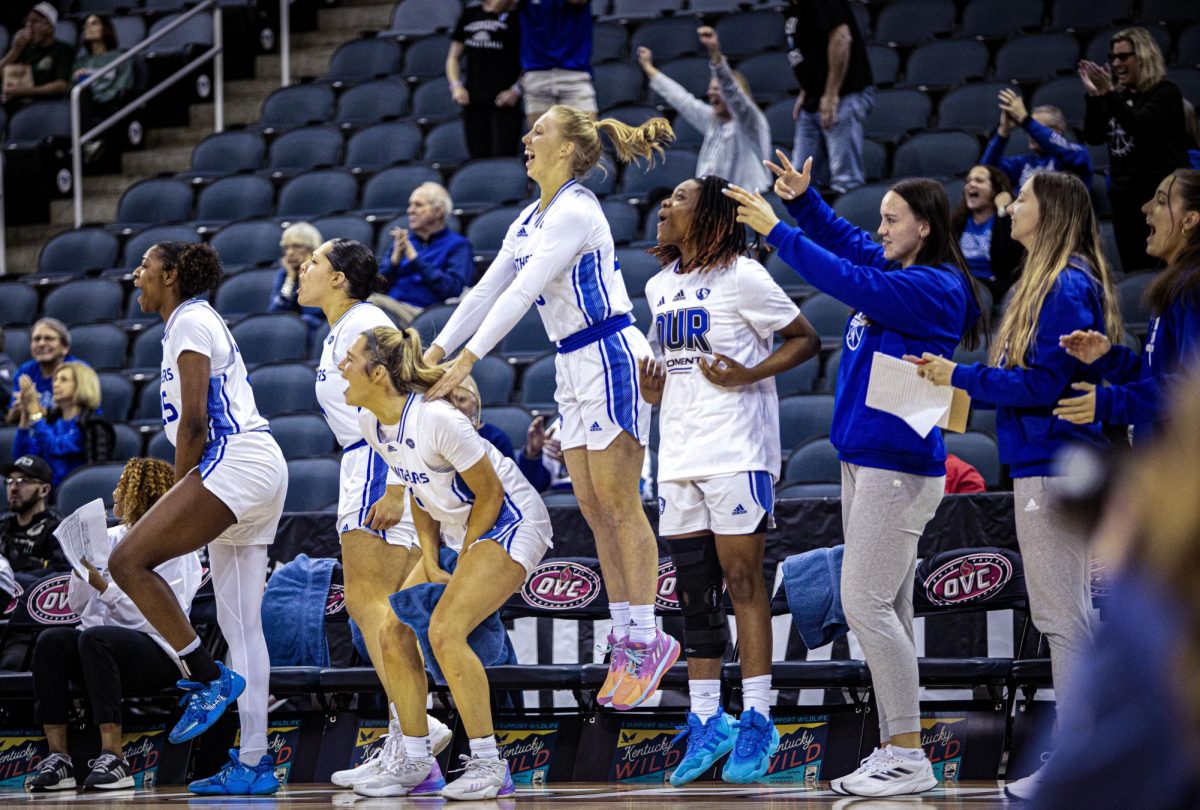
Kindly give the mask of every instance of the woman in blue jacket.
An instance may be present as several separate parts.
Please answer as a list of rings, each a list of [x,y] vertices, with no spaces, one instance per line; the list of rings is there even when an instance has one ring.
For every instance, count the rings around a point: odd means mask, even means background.
[[[851,306],[855,313],[848,319],[837,382],[831,440],[841,459],[843,528],[846,541],[841,583],[843,608],[871,670],[880,713],[881,746],[854,773],[830,782],[836,792],[868,796],[920,793],[938,784],[920,741],[917,658],[912,629],[912,592],[918,541],[943,498],[946,452],[938,429],[921,436],[896,416],[868,407],[865,400],[873,355],[878,352],[894,357],[927,352],[950,355],[962,339],[973,347],[978,341],[981,309],[975,284],[967,271],[952,230],[946,196],[939,182],[913,178],[894,185],[881,202],[880,246],[868,234],[835,215],[815,190],[809,193],[811,157],[797,173],[782,152],[776,152],[783,167],[767,164],[778,177],[774,187],[801,228],[782,224],[762,196],[734,188],[726,192],[740,203],[738,221],[765,235],[784,260],[814,286]]]
[[[1056,172],[1034,173],[1010,207],[1013,237],[1027,249],[1027,259],[991,350],[991,364],[956,364],[932,352],[925,352],[919,374],[935,383],[962,388],[978,402],[996,405],[1000,460],[1009,465],[1014,484],[1016,533],[1022,556],[1033,624],[1049,639],[1056,696],[1062,706],[1074,665],[1090,640],[1090,575],[1086,532],[1066,517],[1050,493],[1055,459],[1066,445],[1077,444],[1104,447],[1108,444],[1099,424],[1076,425],[1057,418],[1052,411],[1060,398],[1071,394],[1073,384],[1099,382],[1100,372],[1069,355],[1059,344],[1059,336],[1078,330],[1102,331],[1116,341],[1122,337],[1121,320],[1088,191],[1077,176]],[[1026,799],[1039,779],[1038,773],[1005,787],[1008,796]]]
[[[1180,369],[1195,359],[1200,336],[1200,171],[1180,168],[1159,183],[1154,198],[1143,206],[1150,232],[1146,253],[1167,263],[1167,269],[1159,273],[1146,292],[1146,300],[1153,315],[1145,349],[1140,355],[1123,345],[1115,345],[1103,334],[1093,330],[1077,330],[1060,338],[1060,345],[1073,357],[1096,368],[1111,385],[1102,387],[1084,381],[1072,386],[1084,394],[1061,399],[1054,415],[1079,425],[1097,422],[1132,425],[1135,442],[1145,442],[1157,426],[1164,395]]]

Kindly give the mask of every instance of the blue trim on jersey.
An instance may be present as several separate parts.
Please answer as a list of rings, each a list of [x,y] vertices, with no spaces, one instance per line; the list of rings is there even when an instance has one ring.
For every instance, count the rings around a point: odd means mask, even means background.
[[[772,477],[766,471],[752,471],[747,473],[749,481],[751,495],[756,504],[762,508],[768,515],[773,513],[774,490]]]
[[[630,313],[621,313],[572,334],[558,342],[556,351],[560,354],[565,354],[579,350],[610,336],[618,333],[627,327],[634,325],[634,319]]]
[[[474,504],[475,498],[474,494],[460,474],[456,472],[451,482],[451,491],[462,502],[468,504]]]
[[[572,279],[577,291],[576,295],[587,323],[591,325],[605,320],[609,314],[606,292],[602,288],[600,263],[598,250],[584,254],[572,269]]]
[[[207,404],[209,423],[209,429],[208,433],[210,442],[231,434],[238,432],[229,410],[229,402],[224,390],[225,375],[218,377],[210,377],[209,382]]]
[[[208,476],[218,465],[223,458],[225,451],[226,441],[226,437],[223,436],[218,439],[206,445],[199,464],[202,480],[206,480]]]
[[[631,411],[633,426],[632,434],[635,439],[639,439],[639,408],[641,400],[637,360],[622,330],[617,336],[624,348],[629,364],[632,389],[632,402]]]
[[[229,420],[232,424],[234,432],[241,432],[241,428],[233,414],[233,410],[231,401],[228,392],[225,388],[224,384],[227,378],[226,375],[222,375],[221,395],[224,402]]]
[[[408,415],[412,404],[415,400],[415,394],[409,394],[401,413],[397,438],[397,442],[402,442],[404,438],[404,431]],[[377,420],[377,435],[379,424]]]
[[[640,394],[638,387],[636,363],[633,354],[623,336],[619,334],[603,338],[600,344],[601,357],[605,370],[606,396],[610,421],[637,438],[639,437],[638,426],[638,398]]]
[[[481,535],[480,539],[487,538],[492,539],[499,543],[506,551],[510,551],[512,543],[518,529],[523,521],[523,514],[509,495],[505,493],[501,509],[494,526],[487,532]]]
[[[369,445],[365,439],[361,439],[354,443],[343,448],[343,453],[349,452]]]
[[[388,467],[384,458],[371,449],[369,454],[366,480],[363,489],[358,519],[359,528],[383,537],[385,532],[372,530],[365,524],[371,506],[383,497],[386,490]]]
[[[572,179],[566,182],[555,194],[546,208],[537,213],[534,228],[540,227],[546,215],[554,204],[565,191],[576,184],[576,180]]]

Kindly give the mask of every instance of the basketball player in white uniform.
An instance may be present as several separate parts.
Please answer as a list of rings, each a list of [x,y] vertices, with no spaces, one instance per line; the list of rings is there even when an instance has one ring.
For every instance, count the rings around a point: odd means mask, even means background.
[[[189,691],[183,716],[169,736],[173,743],[194,738],[210,727],[236,698],[241,726],[241,747],[215,776],[190,783],[189,789],[200,794],[269,794],[278,790],[273,757],[267,750],[266,727],[270,663],[261,625],[260,606],[268,568],[268,547],[273,541],[287,491],[287,467],[265,419],[259,415],[240,352],[222,318],[201,296],[216,287],[222,271],[215,251],[207,245],[165,241],[148,249],[134,275],[142,311],[159,313],[164,322],[161,392],[164,430],[176,448],[176,483],[136,525],[114,552],[109,565],[115,580],[179,655],[191,678],[179,684]],[[168,560],[196,550],[207,544],[220,628],[229,646],[230,669],[213,659],[201,643],[169,587],[152,569]]]
[[[587,113],[557,105],[541,116],[525,138],[528,174],[539,186],[541,199],[524,210],[510,228],[498,256],[437,337],[425,358],[432,364],[466,344],[446,374],[427,394],[432,399],[447,395],[469,373],[475,361],[493,349],[531,306],[536,303],[550,339],[558,342],[556,401],[562,419],[561,444],[579,505],[595,536],[613,617],[611,669],[598,697],[602,704],[631,708],[645,702],[679,654],[679,643],[657,629],[654,613],[658,547],[641,505],[638,485],[650,426],[650,408],[639,396],[637,362],[651,353],[644,337],[633,325],[632,307],[614,258],[612,235],[596,197],[576,180],[596,166],[602,153],[601,131],[608,135],[621,162],[650,156],[673,136],[665,120],[654,118],[636,129],[609,118],[595,123]]]
[[[382,310],[365,300],[373,293],[386,290],[387,281],[380,275],[371,249],[352,240],[336,239],[323,243],[299,269],[298,301],[301,306],[321,308],[331,329],[323,341],[321,360],[316,372],[316,395],[322,414],[343,450],[337,523],[341,543],[347,609],[360,629],[373,664],[393,704],[390,687],[384,675],[378,641],[379,629],[390,612],[388,597],[399,589],[419,558],[415,530],[406,510],[407,500],[402,482],[388,487],[388,464],[370,448],[358,429],[358,409],[344,403],[345,382],[338,368],[348,348],[363,332],[376,327],[392,327],[392,322]],[[373,777],[385,760],[404,756],[398,719],[393,705],[385,743],[362,765],[333,773],[330,781],[343,788]],[[429,717],[436,754],[449,743],[453,733],[436,718]]]
[[[432,742],[424,727],[428,684],[415,634],[392,615],[379,636],[387,679],[397,685],[396,702],[404,732],[405,760],[386,765],[372,781],[355,785],[356,792],[373,797],[436,794],[455,799],[489,799],[512,795],[514,789],[507,763],[499,757],[492,722],[487,678],[483,665],[467,643],[467,635],[517,591],[550,546],[551,528],[546,507],[513,462],[480,436],[470,419],[448,402],[424,399],[424,392],[445,373],[443,368],[425,365],[418,332],[379,328],[368,331],[352,344],[340,366],[347,383],[346,403],[360,409],[360,433],[408,487],[422,559],[405,585],[424,581],[448,583],[430,619],[429,640],[460,713],[471,744],[464,775],[447,786],[432,752]],[[460,554],[453,577],[439,567],[438,550],[442,541]]]
[[[689,748],[670,779],[677,787],[698,777],[731,751],[722,773],[725,782],[754,782],[764,777],[779,739],[770,714],[771,648],[770,606],[763,578],[765,538],[773,506],[775,480],[781,467],[778,402],[774,376],[816,355],[820,339],[796,306],[758,262],[746,256],[745,229],[736,221],[737,205],[721,193],[728,183],[717,176],[683,181],[661,204],[655,254],[665,265],[645,289],[654,318],[652,334],[662,359],[642,361],[642,391],[652,401],[661,401],[658,483],[659,532],[671,548],[684,620],[691,700],[687,731]],[[723,594],[724,582],[736,613],[742,673],[743,712],[737,721],[719,706],[721,664],[729,638]],[[772,352],[776,332],[785,340]]]

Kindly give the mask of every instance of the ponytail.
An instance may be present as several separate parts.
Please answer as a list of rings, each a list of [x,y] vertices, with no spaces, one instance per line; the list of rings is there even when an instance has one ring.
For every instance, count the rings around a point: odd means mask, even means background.
[[[561,128],[563,140],[574,144],[575,150],[571,160],[572,175],[582,177],[598,165],[604,151],[599,133],[604,132],[612,143],[619,161],[625,163],[636,163],[638,158],[646,159],[652,163],[656,153],[661,157],[664,153],[663,146],[674,139],[674,133],[666,118],[655,117],[634,128],[612,117],[594,122],[589,114],[565,105],[555,105],[550,110]]]

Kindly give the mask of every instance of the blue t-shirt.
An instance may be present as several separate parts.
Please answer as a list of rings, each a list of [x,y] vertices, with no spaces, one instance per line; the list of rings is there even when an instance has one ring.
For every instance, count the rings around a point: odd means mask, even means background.
[[[960,246],[969,270],[973,276],[983,281],[995,281],[995,276],[992,270],[990,254],[995,215],[981,224],[977,224],[972,216],[968,216],[964,230],[960,238]]]
[[[593,26],[590,3],[573,3],[566,0],[523,0],[520,7],[520,22],[521,34],[520,47],[521,67],[524,71],[558,69],[591,72],[591,61]]]

